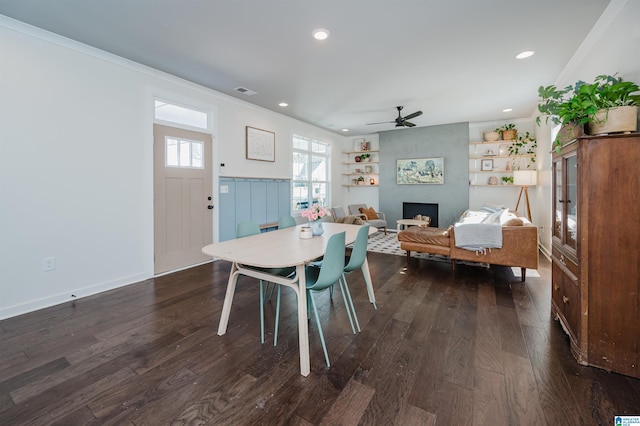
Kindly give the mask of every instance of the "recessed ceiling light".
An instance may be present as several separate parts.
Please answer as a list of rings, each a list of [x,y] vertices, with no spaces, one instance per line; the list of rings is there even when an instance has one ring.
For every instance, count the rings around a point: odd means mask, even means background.
[[[344,128],[343,127],[342,132],[347,132],[350,130],[348,128]]]
[[[317,40],[324,40],[328,38],[330,34],[329,30],[321,28],[317,29],[315,29],[312,33],[313,37]]]
[[[284,102],[280,102],[279,105],[281,107],[287,107],[288,105],[288,103]]]
[[[511,112],[512,110],[512,108],[505,108],[507,109],[503,109],[502,112]]]
[[[522,59],[527,58],[531,56],[536,52],[533,51],[524,51],[516,55],[517,60],[518,59]]]

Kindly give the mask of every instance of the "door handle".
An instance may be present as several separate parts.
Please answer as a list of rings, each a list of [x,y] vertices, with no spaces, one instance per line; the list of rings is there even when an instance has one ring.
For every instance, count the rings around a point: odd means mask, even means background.
[[[210,210],[214,208],[214,206],[213,205],[209,205],[206,207]]]

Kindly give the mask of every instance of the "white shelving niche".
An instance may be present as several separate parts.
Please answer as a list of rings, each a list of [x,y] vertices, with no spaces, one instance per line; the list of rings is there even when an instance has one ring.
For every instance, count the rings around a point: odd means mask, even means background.
[[[367,150],[342,151],[343,161],[342,186],[347,187],[379,187],[379,150],[365,149]],[[361,159],[363,154],[369,154],[369,158]],[[359,178],[363,178],[362,183],[357,183]]]
[[[531,160],[535,157],[535,154],[523,154],[510,156],[508,153],[508,147],[515,141],[511,140],[499,140],[490,142],[472,141],[469,144],[469,183],[471,187],[490,187],[494,188],[499,187],[503,188],[508,187],[513,187],[513,184],[507,184],[502,181],[502,177],[507,176],[513,176],[513,170],[524,170],[535,167]],[[488,182],[494,176],[497,180],[497,185],[493,185]],[[488,161],[492,161],[490,165],[486,164]]]

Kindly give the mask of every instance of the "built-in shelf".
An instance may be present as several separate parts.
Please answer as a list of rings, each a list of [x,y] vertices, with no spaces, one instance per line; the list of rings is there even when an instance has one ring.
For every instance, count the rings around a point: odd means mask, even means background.
[[[353,151],[342,151],[343,159],[342,163],[343,167],[343,176],[342,187],[379,187],[379,150],[355,150]],[[363,154],[370,154],[366,161],[355,161],[355,158]],[[362,177],[365,179],[364,184],[353,183],[357,177]],[[373,184],[369,183],[372,179],[375,183]],[[360,143],[355,143],[356,148]],[[369,171],[364,170],[369,168]],[[355,169],[361,169],[358,171]]]

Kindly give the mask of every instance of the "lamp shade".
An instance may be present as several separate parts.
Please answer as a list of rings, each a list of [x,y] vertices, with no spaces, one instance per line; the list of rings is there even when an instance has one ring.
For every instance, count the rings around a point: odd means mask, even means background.
[[[537,183],[537,170],[515,170],[514,173],[514,185],[519,186],[535,186]]]

